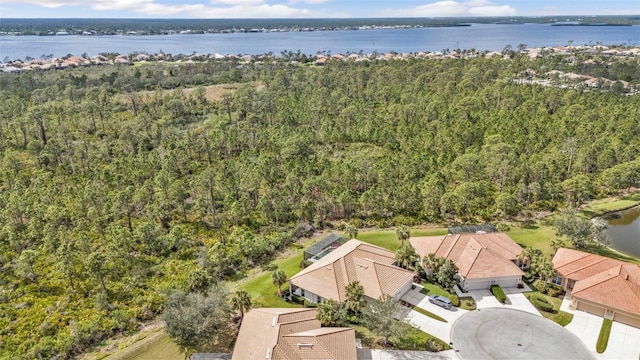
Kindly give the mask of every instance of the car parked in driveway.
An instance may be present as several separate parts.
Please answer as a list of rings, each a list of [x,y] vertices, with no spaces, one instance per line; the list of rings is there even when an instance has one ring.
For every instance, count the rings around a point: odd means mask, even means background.
[[[452,304],[451,300],[443,296],[437,295],[430,295],[429,297],[429,301],[434,304],[442,307],[448,309],[452,306]]]

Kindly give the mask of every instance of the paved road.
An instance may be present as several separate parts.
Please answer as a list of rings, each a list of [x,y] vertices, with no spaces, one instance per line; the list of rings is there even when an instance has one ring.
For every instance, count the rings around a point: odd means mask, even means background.
[[[523,311],[501,308],[488,308],[466,314],[456,321],[452,328],[452,334],[453,346],[460,358],[464,360],[484,360],[511,359],[526,360],[549,359],[574,359],[578,360],[594,359],[591,353],[575,335],[550,320]]]

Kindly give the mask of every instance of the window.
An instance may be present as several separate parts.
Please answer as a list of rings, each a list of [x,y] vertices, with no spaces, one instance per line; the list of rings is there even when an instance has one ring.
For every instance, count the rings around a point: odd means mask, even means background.
[[[553,277],[551,281],[551,283],[558,285],[561,285],[562,283],[562,277]]]

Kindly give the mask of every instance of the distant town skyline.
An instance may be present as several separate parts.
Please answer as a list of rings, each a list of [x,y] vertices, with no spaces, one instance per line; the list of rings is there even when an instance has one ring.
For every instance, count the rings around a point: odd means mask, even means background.
[[[492,16],[543,16],[566,15],[640,15],[640,0],[540,0],[536,1],[514,0],[477,0],[461,1],[445,0],[441,1],[415,0],[1,0],[0,5],[0,18],[304,18],[387,17],[469,17]]]

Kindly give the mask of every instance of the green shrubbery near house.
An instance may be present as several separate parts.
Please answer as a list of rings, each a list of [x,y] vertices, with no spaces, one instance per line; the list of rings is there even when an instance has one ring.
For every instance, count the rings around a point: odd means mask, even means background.
[[[491,290],[492,294],[496,297],[499,302],[503,304],[506,302],[506,298],[507,298],[504,292],[500,286],[498,285],[491,285]]]
[[[544,297],[537,294],[535,294],[530,297],[532,302],[536,308],[543,311],[550,312],[554,312],[553,305],[548,302]]]

